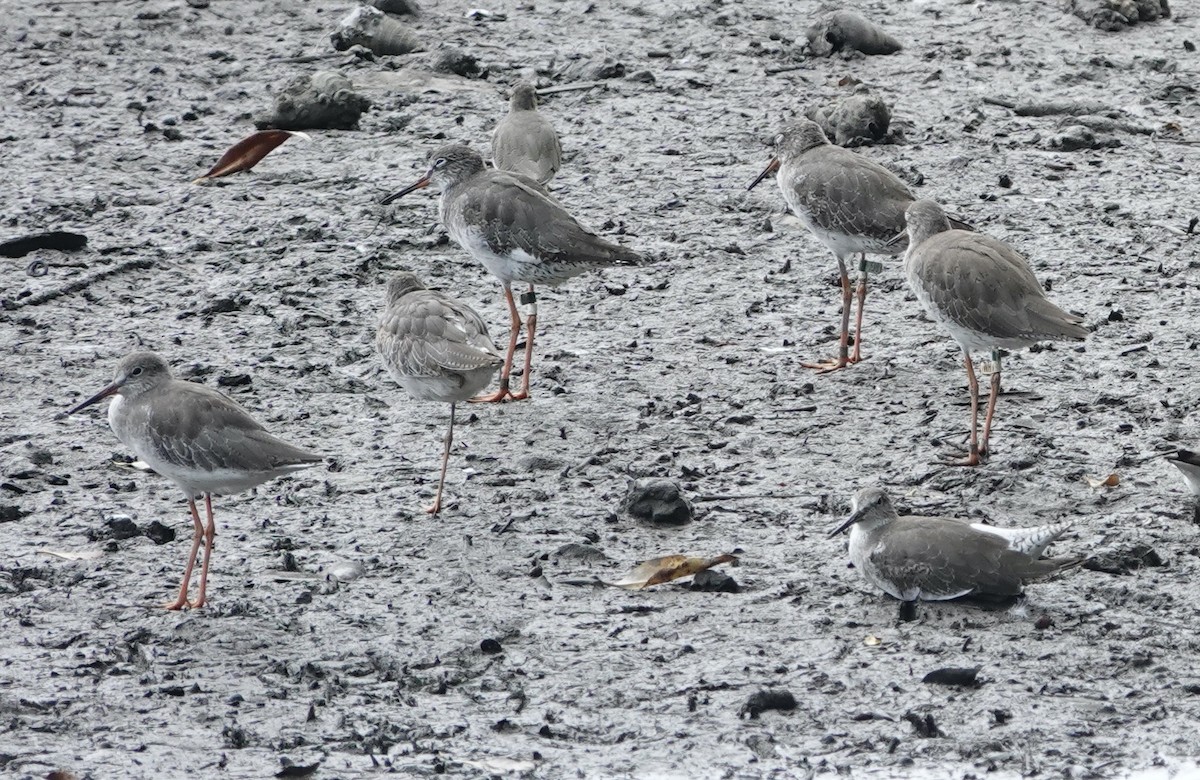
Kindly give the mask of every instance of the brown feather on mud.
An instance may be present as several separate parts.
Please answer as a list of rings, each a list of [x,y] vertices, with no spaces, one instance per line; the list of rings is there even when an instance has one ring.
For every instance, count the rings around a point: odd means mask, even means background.
[[[276,130],[263,130],[255,133],[240,141],[225,152],[215,165],[208,172],[192,181],[197,183],[211,179],[230,175],[234,173],[250,170],[275,149],[294,135],[309,141],[310,137],[306,134],[298,131]]]

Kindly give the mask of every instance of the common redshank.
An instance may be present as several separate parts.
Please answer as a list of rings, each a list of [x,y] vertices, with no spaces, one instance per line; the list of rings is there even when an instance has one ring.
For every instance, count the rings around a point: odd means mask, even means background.
[[[887,493],[879,487],[861,488],[852,499],[851,514],[831,534],[831,538],[850,528],[849,551],[852,562],[867,582],[902,602],[901,619],[912,619],[916,600],[947,600],[971,595],[1001,597],[1019,596],[1027,582],[1048,577],[1082,562],[1082,557],[1040,558],[1042,552],[1069,527],[1066,523],[1019,529],[1001,529],[940,517],[899,516]]]
[[[536,90],[532,84],[521,82],[515,88],[510,99],[510,112],[497,124],[492,137],[492,153],[494,166],[499,169],[524,175],[542,184],[549,182],[561,168],[562,154],[559,138],[552,125],[537,109],[538,104]]]
[[[1044,340],[1082,341],[1087,335],[1082,318],[1064,311],[1048,300],[1025,258],[1005,243],[986,235],[953,228],[941,207],[929,199],[911,203],[906,212],[908,247],[903,262],[909,283],[931,318],[943,326],[960,346],[966,368],[971,404],[971,422],[969,452],[957,465],[974,466],[987,456],[990,433],[1001,383],[1000,350],[1022,348]],[[978,384],[972,358],[972,352],[990,352],[992,363],[989,398],[981,443],[978,438]]]
[[[164,605],[168,610],[203,606],[216,530],[212,507],[212,496],[236,493],[320,462],[322,457],[273,437],[241,407],[216,389],[173,378],[167,363],[154,352],[134,352],[119,362],[112,384],[67,412],[68,416],[113,395],[107,418],[116,436],[153,470],[173,481],[186,495],[194,526],[192,544],[177,600]],[[202,541],[205,547],[199,588],[195,601],[187,599],[191,575]],[[204,495],[208,526],[200,519],[195,500]]]
[[[867,253],[895,255],[903,251],[903,245],[889,244],[904,228],[905,209],[915,199],[906,186],[889,170],[865,157],[830,143],[819,125],[809,119],[800,119],[786,127],[775,139],[776,154],[748,189],[752,189],[771,174],[778,172],[777,182],[784,199],[806,229],[834,254],[839,268],[842,293],[841,332],[837,359],[802,364],[824,372],[837,370],[862,360],[861,339],[863,315],[869,272],[881,270],[880,264],[867,261]],[[849,350],[849,320],[853,295],[846,260],[859,254],[859,274],[853,354]]]
[[[440,476],[434,502],[426,511],[433,515],[441,511],[443,489],[453,437],[456,403],[468,400],[487,386],[504,361],[490,338],[484,321],[472,308],[439,292],[426,289],[414,274],[402,272],[391,277],[386,288],[385,310],[377,330],[376,346],[386,368],[395,381],[419,400],[446,402],[450,404],[449,427],[445,436]]]
[[[537,313],[535,284],[556,285],[582,273],[608,266],[628,266],[642,263],[641,254],[605,240],[586,230],[535,181],[519,174],[486,168],[480,154],[463,145],[445,145],[432,152],[427,172],[413,184],[381,200],[383,206],[432,183],[440,192],[440,217],[451,237],[501,281],[510,314],[511,330],[498,391],[473,401],[491,402],[528,398]],[[521,293],[521,303],[526,309],[526,346],[521,391],[510,392],[510,374],[522,321],[511,289],[514,282],[529,284],[527,292]]]

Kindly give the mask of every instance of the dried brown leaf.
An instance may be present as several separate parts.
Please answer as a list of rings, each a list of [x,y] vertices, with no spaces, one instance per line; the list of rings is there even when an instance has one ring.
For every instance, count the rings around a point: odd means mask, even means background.
[[[282,130],[266,130],[255,133],[240,141],[229,149],[208,172],[194,180],[194,183],[252,169],[259,162],[272,151],[291,137],[295,136],[308,140],[309,136],[303,132]]]
[[[701,558],[682,555],[672,555],[648,560],[638,565],[619,580],[605,584],[632,590],[640,589],[694,575],[717,565],[738,560],[734,555],[724,554],[713,558]]]
[[[1107,487],[1115,487],[1120,483],[1120,479],[1117,474],[1113,473],[1102,478],[1086,477],[1085,478],[1090,487],[1094,488]]]

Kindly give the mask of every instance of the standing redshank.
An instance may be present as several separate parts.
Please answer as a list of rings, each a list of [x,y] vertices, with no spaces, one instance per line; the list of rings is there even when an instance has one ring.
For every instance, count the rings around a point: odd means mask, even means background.
[[[915,199],[906,186],[886,168],[858,154],[830,143],[819,125],[811,120],[801,119],[788,126],[775,139],[776,155],[757,178],[748,187],[752,189],[771,174],[777,172],[778,185],[786,202],[804,226],[835,255],[839,267],[842,295],[841,333],[837,359],[802,365],[825,372],[841,369],[862,359],[861,334],[868,273],[881,270],[880,264],[866,261],[867,253],[895,255],[903,251],[903,247],[888,243],[904,228],[904,211]],[[849,353],[849,318],[853,296],[846,261],[856,253],[860,256],[853,354]]]
[[[581,273],[607,266],[639,264],[643,259],[638,253],[603,239],[586,230],[533,180],[519,174],[486,168],[481,155],[464,145],[442,145],[430,155],[429,169],[417,182],[381,200],[383,206],[432,183],[440,190],[440,217],[451,237],[502,282],[510,315],[511,333],[497,392],[471,400],[480,401],[520,400],[528,397],[537,312],[534,284],[557,285]],[[526,307],[526,346],[521,390],[517,393],[510,392],[510,376],[521,323],[511,286],[515,282],[528,284],[528,291],[521,294],[521,304]]]
[[[385,366],[394,380],[413,396],[421,400],[446,402],[450,403],[450,423],[445,437],[440,476],[434,503],[426,511],[431,514],[439,513],[453,435],[456,402],[468,400],[487,386],[503,360],[490,338],[484,321],[472,308],[438,292],[426,289],[414,274],[401,272],[389,280],[386,291],[385,310],[377,330],[376,345]]]
[[[114,394],[108,410],[109,425],[121,441],[156,472],[174,481],[186,495],[194,526],[192,545],[177,599],[163,606],[172,610],[203,607],[216,528],[212,508],[212,496],[244,491],[267,481],[320,462],[323,458],[273,437],[241,407],[216,389],[173,378],[165,361],[153,352],[134,352],[124,358],[117,367],[113,383],[66,413],[70,415]],[[187,600],[191,575],[202,541],[205,547],[200,583],[196,600]],[[204,495],[208,527],[200,519],[195,500]]]
[[[901,619],[912,620],[916,600],[948,600],[970,595],[1009,597],[1021,595],[1025,582],[1044,578],[1081,563],[1081,557],[1043,559],[1039,555],[1069,527],[1066,523],[1019,529],[1000,529],[948,518],[899,516],[886,491],[873,487],[859,490],[852,499],[851,515],[831,533],[831,537],[850,529],[849,552],[854,565],[869,583],[901,601]]]
[[[510,112],[497,124],[492,137],[493,162],[496,168],[524,175],[542,184],[549,182],[561,167],[561,148],[558,136],[550,122],[537,111],[537,97],[535,88],[529,83],[521,82],[515,88],[510,99]]]
[[[1025,259],[1005,243],[986,235],[952,228],[942,208],[931,200],[918,200],[906,210],[908,245],[903,264],[911,286],[930,317],[943,326],[963,351],[971,403],[970,451],[955,465],[977,466],[988,453],[989,437],[1001,382],[1000,349],[1022,348],[1043,340],[1083,340],[1089,332],[1080,325],[1082,318],[1066,312],[1049,301]],[[971,355],[975,351],[990,352],[992,361],[991,385],[981,444],[978,439],[978,385]]]

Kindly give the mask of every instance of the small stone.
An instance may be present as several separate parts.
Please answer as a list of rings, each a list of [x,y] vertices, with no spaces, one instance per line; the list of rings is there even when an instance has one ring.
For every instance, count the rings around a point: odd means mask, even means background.
[[[786,690],[762,690],[751,695],[739,711],[739,716],[754,719],[758,718],[761,713],[771,710],[788,711],[793,710],[797,707],[797,702],[793,694]]]
[[[694,517],[693,508],[683,495],[679,484],[669,479],[659,478],[638,479],[631,485],[622,503],[622,512],[637,520],[660,526],[675,526],[690,523]]]
[[[141,532],[137,525],[128,516],[120,516],[111,518],[104,522],[110,538],[114,540],[124,540],[140,536]]]
[[[457,49],[446,49],[439,54],[433,64],[433,70],[437,72],[454,74],[464,77],[472,77],[480,74],[481,69],[475,56]]]
[[[157,520],[153,520],[142,532],[145,536],[156,544],[160,545],[175,541],[176,537],[175,530],[163,524]]]
[[[495,655],[500,653],[504,650],[501,645],[497,640],[491,638],[487,638],[481,641],[480,646],[481,652],[487,655]]]
[[[690,590],[699,592],[740,593],[740,587],[732,577],[724,573],[712,569],[708,569],[695,575],[690,586]]]

